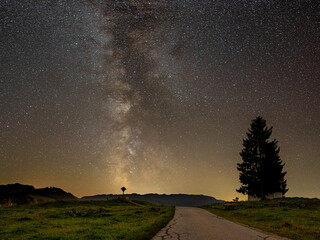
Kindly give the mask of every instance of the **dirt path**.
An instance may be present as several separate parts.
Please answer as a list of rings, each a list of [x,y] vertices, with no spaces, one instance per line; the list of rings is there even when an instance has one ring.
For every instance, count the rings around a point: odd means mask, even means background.
[[[283,238],[268,235],[224,219],[210,213],[203,209],[191,207],[176,207],[176,212],[174,217],[165,228],[162,229],[152,240],[164,240],[168,239],[173,240],[265,240],[278,240]]]

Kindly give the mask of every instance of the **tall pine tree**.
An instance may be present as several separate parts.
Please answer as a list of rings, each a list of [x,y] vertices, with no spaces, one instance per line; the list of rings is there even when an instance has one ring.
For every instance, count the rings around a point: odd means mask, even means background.
[[[244,149],[240,152],[243,162],[237,164],[237,168],[240,172],[240,181],[242,185],[237,191],[241,193],[246,194],[260,198],[264,200],[269,193],[282,192],[284,195],[288,190],[286,187],[286,181],[283,177],[287,174],[283,170],[284,164],[278,155],[280,150],[277,144],[277,140],[270,141],[269,139],[272,133],[272,127],[268,128],[266,125],[266,121],[260,116],[259,116],[251,122],[251,127],[247,133],[247,138],[243,140]]]

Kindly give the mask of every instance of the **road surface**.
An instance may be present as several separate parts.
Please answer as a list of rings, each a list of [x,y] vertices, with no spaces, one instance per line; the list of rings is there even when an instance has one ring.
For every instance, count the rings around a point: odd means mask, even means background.
[[[265,240],[274,240],[285,239],[279,237],[267,235],[247,227],[229,221],[210,213],[203,209],[192,207],[176,207],[176,212],[174,217],[165,228],[162,229],[152,240],[164,240],[168,239],[173,240]]]

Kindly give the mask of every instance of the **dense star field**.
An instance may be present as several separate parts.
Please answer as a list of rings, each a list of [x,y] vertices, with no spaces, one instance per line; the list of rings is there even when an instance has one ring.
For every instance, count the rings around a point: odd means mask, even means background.
[[[19,182],[39,186],[58,186],[78,196],[101,193],[119,193],[123,185],[131,192],[186,193],[205,194],[228,200],[241,195],[234,190],[240,186],[236,164],[241,161],[242,141],[252,119],[260,115],[266,119],[267,125],[274,127],[272,137],[278,139],[289,189],[287,196],[320,197],[320,35],[319,0],[274,1],[270,0],[138,1],[131,0],[49,1],[0,0],[0,110],[0,184]]]

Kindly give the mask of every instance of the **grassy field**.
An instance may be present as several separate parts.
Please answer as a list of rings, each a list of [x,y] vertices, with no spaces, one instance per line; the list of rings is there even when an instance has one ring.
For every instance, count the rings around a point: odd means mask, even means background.
[[[223,204],[216,204],[208,206],[204,206],[203,208],[219,216],[223,217],[232,221],[241,223],[268,232],[293,239],[300,240],[306,240],[310,239],[315,240],[320,240],[320,199],[293,198],[286,198],[284,199],[270,200],[254,202],[239,202],[229,203],[235,205],[235,210],[225,210]]]
[[[172,219],[174,212],[174,207],[170,206],[161,206],[139,201],[130,202],[119,200],[111,201],[85,201],[55,202],[33,205],[16,206],[6,207],[0,207],[0,239],[100,239],[125,239],[130,240],[149,239],[153,236]]]

